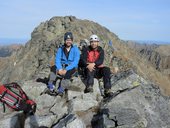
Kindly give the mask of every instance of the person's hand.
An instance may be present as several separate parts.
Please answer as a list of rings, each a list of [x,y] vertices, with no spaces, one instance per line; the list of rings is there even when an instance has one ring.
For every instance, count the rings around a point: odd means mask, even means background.
[[[65,75],[67,71],[66,70],[62,70],[62,75]]]
[[[58,72],[59,75],[65,75],[67,71],[63,69],[60,69]]]
[[[87,69],[88,67],[89,71],[91,71],[95,70],[95,63],[88,63]]]
[[[62,69],[61,69],[57,71],[57,74],[61,75],[62,73]]]

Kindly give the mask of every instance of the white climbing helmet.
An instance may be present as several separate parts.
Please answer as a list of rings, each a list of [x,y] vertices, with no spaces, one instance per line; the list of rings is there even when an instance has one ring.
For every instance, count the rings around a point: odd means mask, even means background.
[[[90,37],[90,41],[98,41],[99,43],[99,37],[96,35],[91,35]]]

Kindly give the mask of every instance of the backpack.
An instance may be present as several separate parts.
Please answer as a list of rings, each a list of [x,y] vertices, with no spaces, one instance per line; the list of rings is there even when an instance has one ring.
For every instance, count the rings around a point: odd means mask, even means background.
[[[3,104],[4,110],[5,113],[5,105],[12,109],[16,111],[22,111],[26,114],[31,114],[33,115],[35,113],[36,109],[36,103],[32,100],[30,100],[26,94],[22,89],[17,83],[10,83],[8,84],[0,85],[0,102],[4,103]]]

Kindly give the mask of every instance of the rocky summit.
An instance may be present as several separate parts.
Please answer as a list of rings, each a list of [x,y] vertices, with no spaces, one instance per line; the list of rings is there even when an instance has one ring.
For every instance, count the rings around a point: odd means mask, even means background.
[[[69,128],[137,128],[169,128],[170,124],[170,98],[168,95],[170,91],[168,85],[170,85],[167,77],[162,75],[162,74],[145,61],[140,58],[135,52],[127,46],[125,42],[119,39],[118,36],[111,32],[106,28],[92,21],[78,19],[73,16],[68,16],[64,17],[54,17],[47,21],[42,23],[34,29],[31,35],[31,39],[26,44],[26,45],[15,52],[10,57],[4,58],[0,58],[0,78],[2,83],[18,82],[29,97],[37,103],[37,110],[35,115],[27,116],[22,113],[24,112],[16,112],[12,111],[6,107],[6,112],[3,114],[3,105],[0,104],[0,127],[3,128]],[[63,42],[63,34],[68,31],[73,32],[75,44],[80,46],[80,42],[84,42],[88,43],[88,39],[91,34],[97,34],[101,40],[101,45],[105,51],[105,65],[111,67],[112,72],[111,79],[112,87],[111,89],[114,93],[113,97],[109,98],[103,98],[103,83],[102,79],[95,79],[93,88],[95,92],[91,93],[84,93],[86,80],[80,75],[73,77],[69,84],[69,90],[67,90],[63,97],[50,95],[46,91],[47,86],[46,84],[50,70],[50,66],[54,65],[54,56],[57,49]],[[58,86],[58,82],[56,82],[56,87]]]

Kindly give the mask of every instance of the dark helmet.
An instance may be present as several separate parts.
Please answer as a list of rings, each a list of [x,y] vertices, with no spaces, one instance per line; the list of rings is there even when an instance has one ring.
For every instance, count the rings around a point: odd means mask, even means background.
[[[64,35],[64,41],[68,40],[66,39],[71,39],[73,42],[73,34],[70,32],[66,32]]]

